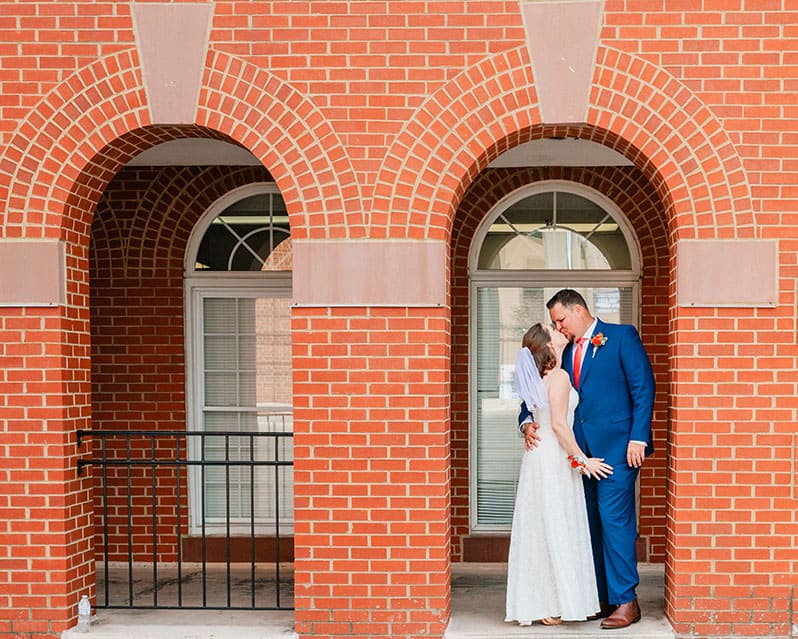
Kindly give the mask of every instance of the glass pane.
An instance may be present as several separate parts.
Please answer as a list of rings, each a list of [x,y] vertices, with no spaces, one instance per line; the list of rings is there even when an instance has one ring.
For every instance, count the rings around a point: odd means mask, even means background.
[[[256,320],[255,313],[256,299],[252,298],[239,298],[236,303],[237,315],[237,325],[239,333],[249,333],[254,334],[256,331]]]
[[[292,402],[291,365],[290,301],[276,298],[261,298],[256,301],[256,315],[258,323],[271,327],[268,331],[260,328],[257,332],[256,364],[257,376],[257,405],[262,410],[273,410],[282,415]]]
[[[220,372],[205,371],[205,403],[209,406],[238,406],[238,378],[236,371],[224,373]]]
[[[630,253],[621,229],[609,214],[593,202],[575,194],[560,192],[548,192],[527,197],[509,207],[491,225],[480,249],[478,264],[479,269],[502,270],[542,270],[547,269],[572,270],[630,269],[631,265]]]
[[[256,391],[257,377],[255,371],[241,371],[239,375],[240,403],[243,406],[250,406],[256,403]]]
[[[293,520],[293,469],[289,466],[257,466],[250,468],[248,461],[293,461],[292,438],[251,437],[230,435],[223,436],[204,438],[204,460],[233,462],[227,467],[219,466],[207,467],[205,471],[205,509],[206,523],[216,523],[226,521],[228,510],[231,522],[248,524],[254,508],[255,522],[262,523],[272,521],[275,517],[278,503],[280,521],[287,523]],[[219,420],[217,413],[206,413],[206,428],[210,430],[253,432],[292,432],[291,416],[270,411],[260,414],[241,411],[227,414],[227,421]],[[230,427],[237,421],[237,427]]]
[[[205,339],[205,347],[204,356],[206,366],[206,370],[235,370],[237,365],[238,359],[236,351],[236,340],[234,336],[214,335],[206,334]]]
[[[235,332],[237,325],[237,309],[235,304],[231,304],[229,299],[223,298],[205,298],[203,301],[203,324],[205,333],[231,333]]]
[[[205,412],[204,417],[203,430],[208,431],[233,431],[238,430],[238,413],[231,411],[229,412]],[[205,438],[205,441],[212,440],[216,438]]]
[[[203,299],[203,325],[205,405],[203,411],[205,431],[245,432],[293,432],[292,411],[290,317],[291,300],[286,298],[222,297]],[[226,521],[228,510],[232,523],[249,525],[251,515],[261,524],[273,522],[278,514],[281,522],[289,523],[293,516],[293,472],[291,466],[236,466],[235,462],[260,461],[289,461],[293,459],[293,440],[289,437],[273,437],[219,436],[205,437],[202,453],[207,460],[228,460],[234,464],[228,467],[208,467],[205,473],[204,503],[206,523],[221,523]],[[279,496],[280,512],[276,511]]]
[[[228,207],[211,222],[202,239],[196,256],[195,271],[283,271],[292,269],[292,253],[288,217],[283,198],[277,193],[266,193],[245,198]]]
[[[241,369],[246,368],[247,364],[252,365],[254,361],[251,355],[256,352],[256,348],[257,338],[253,330],[253,334],[240,334],[238,338],[238,343],[230,345],[230,347],[233,352],[234,357],[237,355],[236,359],[240,359],[241,363]]]
[[[551,322],[545,304],[561,286],[544,288],[506,287],[481,287],[477,289],[476,408],[476,481],[477,526],[492,529],[507,529],[511,524],[518,476],[524,441],[517,429],[517,419],[520,402],[513,388],[514,362],[524,333],[534,322]],[[593,314],[608,322],[630,322],[633,315],[633,292],[631,288],[596,288],[576,287],[585,298]]]

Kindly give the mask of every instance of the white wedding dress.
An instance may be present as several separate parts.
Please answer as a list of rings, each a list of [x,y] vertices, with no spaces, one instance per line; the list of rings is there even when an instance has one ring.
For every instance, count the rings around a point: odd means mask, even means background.
[[[541,440],[538,447],[524,453],[519,477],[509,550],[505,621],[526,625],[547,617],[560,617],[564,620],[583,620],[599,611],[599,606],[582,479],[570,466],[567,457],[552,428],[550,408],[546,407],[536,413]],[[578,402],[578,394],[571,388],[569,402],[568,423],[572,428],[574,411]]]

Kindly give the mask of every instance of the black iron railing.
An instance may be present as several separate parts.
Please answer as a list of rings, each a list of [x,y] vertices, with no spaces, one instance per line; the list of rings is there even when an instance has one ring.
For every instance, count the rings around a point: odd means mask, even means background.
[[[91,455],[78,460],[79,475],[89,466],[98,468],[94,488],[95,539],[102,548],[98,558],[96,608],[293,610],[293,573],[290,529],[292,524],[293,450],[291,432],[77,431],[78,448],[90,439]],[[186,556],[188,545],[198,550],[189,561]]]

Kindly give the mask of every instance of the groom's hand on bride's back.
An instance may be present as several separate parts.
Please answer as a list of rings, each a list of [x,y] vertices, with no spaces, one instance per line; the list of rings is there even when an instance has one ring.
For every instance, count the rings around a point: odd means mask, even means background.
[[[537,432],[539,424],[535,422],[526,422],[523,426],[524,439],[525,445],[525,450],[530,450],[536,448],[541,440],[540,436]]]

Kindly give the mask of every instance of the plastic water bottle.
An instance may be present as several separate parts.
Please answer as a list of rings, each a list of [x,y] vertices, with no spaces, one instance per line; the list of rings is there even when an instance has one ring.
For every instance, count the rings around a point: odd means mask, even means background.
[[[87,595],[83,595],[78,605],[78,619],[77,628],[78,632],[85,633],[89,632],[91,617],[91,605]]]

